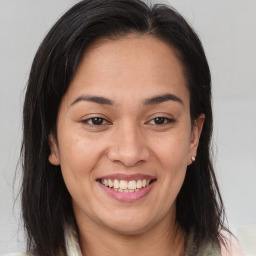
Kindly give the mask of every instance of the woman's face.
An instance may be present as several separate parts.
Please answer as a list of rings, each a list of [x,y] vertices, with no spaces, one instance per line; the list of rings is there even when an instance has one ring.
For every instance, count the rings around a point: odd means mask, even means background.
[[[100,229],[109,229],[126,234],[136,234],[147,231],[159,224],[169,225],[171,219],[175,219],[175,200],[184,180],[187,165],[191,164],[191,157],[196,155],[196,151],[203,121],[203,115],[198,119],[194,127],[191,127],[189,103],[189,94],[181,64],[174,49],[165,43],[151,36],[145,35],[141,36],[132,34],[121,39],[115,40],[101,40],[91,46],[84,55],[75,76],[62,100],[59,110],[57,122],[57,144],[54,138],[50,136],[52,152],[48,160],[55,165],[60,165],[65,183],[72,197],[75,216],[78,224],[96,227]]]

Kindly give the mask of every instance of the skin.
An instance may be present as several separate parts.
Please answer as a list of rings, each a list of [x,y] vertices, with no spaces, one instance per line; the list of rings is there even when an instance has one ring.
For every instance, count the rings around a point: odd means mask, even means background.
[[[97,41],[87,49],[78,68],[75,76],[62,100],[59,110],[57,122],[57,140],[50,134],[51,154],[48,160],[54,165],[60,165],[65,183],[72,197],[75,216],[78,225],[80,242],[83,255],[122,255],[181,255],[184,250],[184,235],[175,221],[176,205],[175,200],[184,180],[187,166],[192,163],[191,157],[196,155],[198,143],[205,115],[201,114],[191,128],[189,101],[189,93],[187,88],[182,65],[175,50],[167,44],[149,35],[131,34],[123,38],[112,40],[106,39]],[[129,174],[141,173],[154,176],[157,180],[150,191],[145,197],[133,202],[121,202],[109,196],[96,180],[102,176],[116,173]],[[167,94],[173,94],[182,101],[169,100],[153,104],[144,104],[146,99]],[[101,104],[85,100],[81,100],[81,96],[102,96],[112,101],[113,105]],[[89,119],[94,117],[103,118],[102,124],[96,125]],[[156,123],[156,117],[164,117],[163,125]]]

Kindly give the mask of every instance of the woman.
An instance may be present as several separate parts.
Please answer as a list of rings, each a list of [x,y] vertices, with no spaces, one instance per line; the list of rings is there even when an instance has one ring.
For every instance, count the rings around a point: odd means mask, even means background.
[[[35,57],[29,79],[24,106],[22,212],[28,239],[27,252],[33,255],[185,255],[221,255],[221,249],[228,246],[222,231],[227,230],[223,223],[224,211],[210,156],[210,146],[212,127],[211,92],[211,81],[209,68],[201,43],[194,31],[176,11],[163,5],[148,6],[139,0],[88,0],[78,3],[59,19],[43,41]]]

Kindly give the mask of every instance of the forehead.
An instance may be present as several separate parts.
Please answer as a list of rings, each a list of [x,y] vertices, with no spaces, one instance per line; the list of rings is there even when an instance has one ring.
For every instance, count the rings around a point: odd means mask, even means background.
[[[84,94],[100,95],[123,102],[124,98],[131,98],[135,101],[140,101],[144,98],[148,98],[156,95],[168,93],[177,94],[184,102],[188,101],[189,96],[187,88],[182,64],[179,59],[177,51],[166,43],[150,35],[145,35],[131,34],[119,39],[101,39],[92,44],[85,52],[79,65],[74,78],[69,87],[67,95],[70,100],[75,97]]]

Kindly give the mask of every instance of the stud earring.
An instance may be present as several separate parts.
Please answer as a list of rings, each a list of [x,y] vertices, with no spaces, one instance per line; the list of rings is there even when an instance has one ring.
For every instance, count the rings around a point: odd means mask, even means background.
[[[194,156],[191,157],[192,162],[194,162],[196,160]]]

